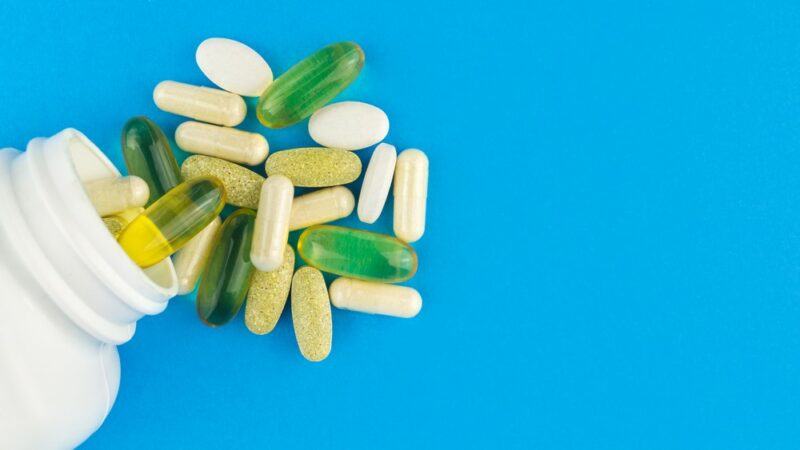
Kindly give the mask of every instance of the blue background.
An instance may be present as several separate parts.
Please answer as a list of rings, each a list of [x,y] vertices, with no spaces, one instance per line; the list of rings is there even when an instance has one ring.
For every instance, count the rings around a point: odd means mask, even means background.
[[[771,449],[800,447],[800,306],[800,8],[797,2],[460,2],[267,2],[263,0],[226,5],[219,1],[86,3],[57,6],[24,2],[0,5],[3,38],[0,42],[0,144],[22,148],[31,137],[52,135],[68,125],[82,130],[122,167],[118,133],[129,116],[152,116],[170,136],[183,119],[158,111],[151,101],[152,88],[163,79],[208,84],[194,63],[194,47],[207,36],[240,39],[264,55],[277,75],[324,44],[353,39],[364,47],[368,62],[359,79],[339,97],[377,103],[393,121],[388,142],[427,150],[431,164],[428,232],[418,244],[421,268],[410,284],[422,292],[425,307],[415,320],[402,320],[334,310],[334,351],[322,364],[306,363],[297,351],[288,310],[271,336],[252,336],[240,320],[216,330],[197,321],[191,297],[174,299],[165,314],[141,320],[135,339],[122,347],[123,377],[116,407],[83,449],[195,448],[410,448]],[[263,128],[250,116],[244,127],[265,132],[273,150],[312,144],[304,123],[280,132]],[[391,231],[389,213],[369,229]]]

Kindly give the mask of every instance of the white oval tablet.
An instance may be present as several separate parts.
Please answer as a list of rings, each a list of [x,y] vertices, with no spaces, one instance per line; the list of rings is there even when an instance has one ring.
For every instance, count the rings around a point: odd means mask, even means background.
[[[244,96],[259,96],[273,80],[273,74],[271,69],[263,58],[251,48],[237,41],[224,38],[209,38],[202,42],[196,50],[196,62],[203,73],[215,84],[224,90]]]
[[[350,150],[362,149],[376,144],[385,138],[389,130],[389,119],[383,110],[370,104],[354,101],[346,101],[328,105],[315,112],[310,118],[308,128],[312,139],[321,145],[326,147]]]
[[[390,190],[395,169],[397,156],[395,147],[385,143],[381,143],[375,149],[367,168],[359,198],[357,212],[359,219],[365,223],[374,223],[379,217],[382,212]]]

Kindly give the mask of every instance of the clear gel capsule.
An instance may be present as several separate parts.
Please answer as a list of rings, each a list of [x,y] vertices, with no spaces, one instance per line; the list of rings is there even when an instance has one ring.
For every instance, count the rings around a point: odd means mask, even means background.
[[[212,249],[216,234],[221,225],[221,221],[218,216],[198,234],[187,243],[173,258],[175,270],[177,275],[179,288],[178,294],[183,295],[193,291],[204,268]]]
[[[122,151],[129,174],[142,178],[148,185],[150,197],[147,203],[147,207],[171,189],[180,184],[182,180],[177,162],[166,137],[157,124],[145,117],[140,116],[130,119],[123,128],[122,135]]]
[[[373,314],[378,314],[404,318],[410,318],[416,316],[422,307],[422,300],[419,292],[410,287],[364,281],[342,277],[337,279],[330,285],[329,292],[331,303],[337,308]]]
[[[239,125],[245,118],[247,109],[244,100],[239,95],[216,89],[191,85],[172,81],[163,81],[156,86],[153,93],[153,98],[158,108],[164,111],[202,121],[231,127]]]
[[[284,253],[289,231],[289,222],[291,214],[294,188],[291,182],[287,177],[279,175],[269,177],[264,181],[261,191],[258,212],[256,220],[251,253],[251,259],[258,271],[269,272],[278,269],[284,260]]]
[[[359,197],[357,214],[360,220],[365,223],[374,223],[379,217],[385,205],[393,178],[397,156],[395,147],[385,143],[381,143],[375,149],[370,159],[365,175]]]
[[[107,216],[117,214],[127,209],[137,207],[142,207],[148,202],[149,196],[149,188],[147,184],[143,179],[136,176],[127,176],[129,177],[109,178],[100,179],[90,182],[85,185],[85,189],[90,200],[100,216]]]
[[[428,187],[428,159],[424,152],[417,149],[409,149],[402,152],[397,158],[394,181],[394,231],[396,236],[409,243],[414,242],[421,238],[425,229],[427,191]]]
[[[326,223],[346,217],[352,213],[355,203],[354,195],[348,188],[341,186],[336,186],[319,190],[294,198],[292,205],[291,217],[289,225],[290,232],[314,225]]]
[[[188,121],[180,125],[175,132],[175,138],[178,146],[187,152],[215,157],[234,162],[253,166],[263,163],[267,156],[269,147],[266,138],[260,134],[240,130],[192,121]]]
[[[301,267],[295,274],[292,281],[291,294],[292,319],[296,337],[301,353],[307,360],[315,362],[325,359],[330,354],[332,339],[332,324],[330,304],[328,293],[323,276],[318,269],[310,267]]]

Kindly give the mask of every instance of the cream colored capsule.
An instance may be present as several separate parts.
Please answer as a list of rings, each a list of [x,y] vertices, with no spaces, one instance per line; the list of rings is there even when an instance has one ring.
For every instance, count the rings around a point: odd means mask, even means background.
[[[284,261],[284,253],[288,238],[290,220],[294,190],[292,183],[287,177],[280,175],[267,177],[262,186],[254,231],[250,256],[253,264],[259,271],[268,272],[278,269]]]
[[[85,187],[86,192],[95,208],[100,216],[107,216],[117,214],[127,209],[143,206],[149,198],[149,189],[147,183],[141,178],[134,176],[126,176],[128,177],[110,178],[106,178],[93,181],[86,184]]]
[[[256,210],[258,206],[260,191],[264,181],[264,177],[240,165],[214,157],[199,155],[194,155],[186,159],[181,166],[181,174],[185,180],[206,176],[212,176],[220,180],[225,188],[227,203],[237,206]]]
[[[191,121],[180,124],[175,133],[175,139],[180,148],[191,153],[216,157],[234,162],[253,166],[258,165],[265,161],[268,153],[268,143],[263,135],[231,128]]]
[[[175,270],[177,274],[179,288],[178,295],[183,295],[193,291],[202,272],[213,247],[217,232],[221,225],[221,219],[218,217],[186,244],[176,255],[173,259]]]
[[[349,216],[353,211],[355,204],[355,197],[348,188],[341,186],[337,186],[329,188],[322,189],[294,198],[289,226],[290,232],[314,225],[325,223]]]
[[[231,127],[238,125],[244,120],[247,110],[246,105],[241,96],[222,90],[186,84],[173,81],[163,81],[156,86],[153,93],[153,98],[158,108],[165,111],[197,120]]]
[[[422,306],[422,299],[417,290],[409,287],[364,281],[343,277],[335,280],[330,286],[329,291],[331,302],[337,308],[373,314],[379,314],[397,317],[410,318],[418,314]]]
[[[299,269],[294,275],[291,288],[291,296],[292,318],[297,342],[303,356],[310,361],[320,361],[326,358],[330,352],[332,339],[332,324],[330,304],[328,293],[322,273],[317,269],[307,266]]]
[[[394,180],[394,232],[397,237],[409,243],[419,240],[424,233],[425,225],[429,165],[427,155],[418,149],[409,149],[402,152],[397,159]]]
[[[274,328],[282,313],[289,294],[295,262],[295,255],[291,246],[286,244],[284,254],[284,261],[278,269],[270,272],[255,271],[251,280],[250,288],[248,292],[245,310],[245,324],[250,331],[259,335],[270,333]]]
[[[365,223],[374,223],[379,217],[383,209],[390,190],[396,164],[397,156],[395,147],[385,143],[381,143],[374,150],[367,168],[359,197],[357,214],[360,220]]]

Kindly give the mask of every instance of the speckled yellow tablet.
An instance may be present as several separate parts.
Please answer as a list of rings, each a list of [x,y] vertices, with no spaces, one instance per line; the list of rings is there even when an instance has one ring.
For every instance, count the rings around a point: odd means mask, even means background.
[[[322,273],[318,270],[307,266],[299,269],[294,275],[291,288],[292,319],[296,337],[301,353],[307,360],[316,362],[325,359],[330,352],[332,340],[332,332],[331,309],[327,288]]]
[[[362,169],[362,163],[358,156],[352,152],[345,150],[320,147],[309,147],[286,150],[274,153],[267,160],[265,169],[268,176],[280,174],[289,178],[295,186],[306,187],[323,187],[340,185],[350,183],[358,178]]]
[[[111,234],[115,237],[117,237],[124,227],[128,225],[128,221],[118,216],[110,216],[102,219],[107,228]]]
[[[259,200],[260,192],[264,177],[240,165],[214,157],[199,155],[195,155],[186,159],[181,166],[181,175],[187,180],[198,177],[213,176],[220,180],[225,189],[228,204],[251,209],[257,209]]]
[[[284,251],[284,260],[281,266],[276,270],[269,272],[256,271],[252,278],[247,300],[245,314],[245,324],[251,332],[261,335],[269,333],[273,330],[281,315],[289,294],[295,262],[295,255],[291,246],[287,244]]]

